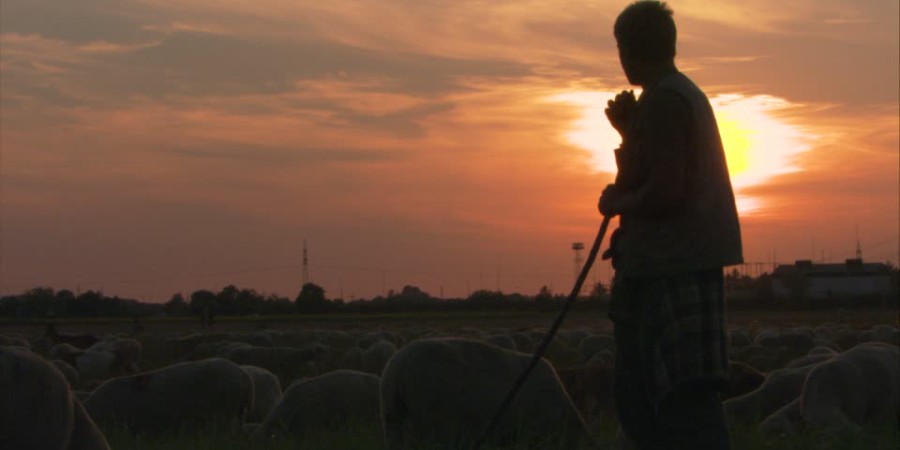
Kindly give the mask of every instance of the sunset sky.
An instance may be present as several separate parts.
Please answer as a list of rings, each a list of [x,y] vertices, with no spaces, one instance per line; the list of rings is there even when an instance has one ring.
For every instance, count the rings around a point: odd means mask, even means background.
[[[628,86],[617,58],[612,23],[629,1],[469,0],[256,0],[2,0],[0,14],[0,294],[16,294],[36,286],[86,290],[156,302],[200,289],[218,290],[229,284],[293,298],[300,290],[302,241],[308,242],[310,280],[325,287],[327,297],[369,298],[410,284],[436,296],[461,297],[479,288],[535,295],[543,284],[566,294],[574,278],[573,241],[590,245],[601,219],[596,207],[600,191],[615,178],[612,152],[619,139],[602,114],[607,100]],[[767,263],[811,259],[838,262],[854,256],[858,234],[865,261],[900,260],[900,2],[893,0],[701,1],[671,0],[679,33],[677,66],[708,93],[720,124],[739,205],[746,261]],[[606,260],[595,269],[594,279],[607,281],[611,272]]]

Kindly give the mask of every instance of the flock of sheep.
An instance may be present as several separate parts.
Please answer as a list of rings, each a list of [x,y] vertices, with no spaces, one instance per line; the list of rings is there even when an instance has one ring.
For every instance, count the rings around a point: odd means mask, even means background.
[[[0,335],[0,449],[109,449],[101,428],[122,425],[135,434],[197,433],[206,430],[240,429],[262,441],[288,436],[298,438],[327,429],[341,429],[353,424],[381,424],[386,449],[467,448],[479,437],[543,335],[538,331],[464,329],[454,333],[423,329],[399,332],[321,330],[178,334],[144,333],[128,337],[61,334],[51,327],[41,336]],[[807,428],[854,428],[874,422],[897,421],[900,408],[900,333],[896,327],[880,326],[861,331],[844,326],[826,326],[777,330],[734,329],[731,333],[732,381],[724,395],[726,412],[733,420],[756,424],[766,434],[791,434]],[[581,329],[561,331],[489,438],[494,447],[513,445],[530,448],[596,448],[590,429],[614,416],[611,398],[615,342],[611,336]],[[142,364],[158,368],[141,371]],[[617,445],[628,448],[624,437]]]

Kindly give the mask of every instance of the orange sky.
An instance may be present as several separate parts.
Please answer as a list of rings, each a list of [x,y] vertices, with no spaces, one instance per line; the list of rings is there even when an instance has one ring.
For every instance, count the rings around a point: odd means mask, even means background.
[[[618,143],[602,112],[605,101],[627,85],[617,59],[611,24],[628,1],[524,1],[336,0],[327,2],[204,0],[46,0],[3,0],[0,25],[0,294],[14,294],[36,286],[87,290],[153,301],[229,284],[292,297],[299,291],[302,241],[308,240],[311,280],[325,287],[328,297],[371,297],[411,283],[434,295],[461,296],[481,288],[533,294],[544,284],[567,293],[574,276],[572,241],[590,242],[600,221],[595,200],[614,176],[610,152]],[[838,261],[854,256],[857,231],[865,260],[900,260],[900,95],[898,1],[671,1],[679,29],[678,66],[708,92],[720,121],[740,205],[746,260],[765,262],[811,258]],[[604,261],[594,273],[606,281],[611,271]]]

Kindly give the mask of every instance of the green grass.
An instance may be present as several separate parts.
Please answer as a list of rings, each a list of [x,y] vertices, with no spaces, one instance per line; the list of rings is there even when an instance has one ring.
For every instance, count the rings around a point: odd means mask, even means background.
[[[181,434],[156,437],[135,437],[123,428],[108,428],[103,430],[113,450],[283,450],[304,449],[327,450],[383,450],[382,433],[377,424],[351,426],[345,429],[324,432],[300,438],[285,438],[267,441],[255,440],[237,430],[196,434]],[[791,437],[766,437],[757,432],[754,427],[731,427],[734,450],[895,450],[900,448],[900,430],[897,425],[870,426],[855,432],[838,433],[825,431],[807,431]],[[611,448],[615,441],[616,427],[614,422],[608,421],[595,428],[596,438],[603,448]],[[500,450],[486,445],[483,450]]]

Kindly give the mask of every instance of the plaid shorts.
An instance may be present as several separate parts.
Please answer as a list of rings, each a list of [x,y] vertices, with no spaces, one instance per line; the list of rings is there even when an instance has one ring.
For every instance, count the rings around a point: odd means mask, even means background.
[[[644,385],[646,398],[656,404],[677,385],[690,381],[709,381],[721,388],[727,381],[729,366],[724,315],[724,294],[723,273],[720,269],[700,271],[670,276],[654,277],[617,277],[613,287],[609,317],[614,322],[617,349],[616,376],[639,380]]]

